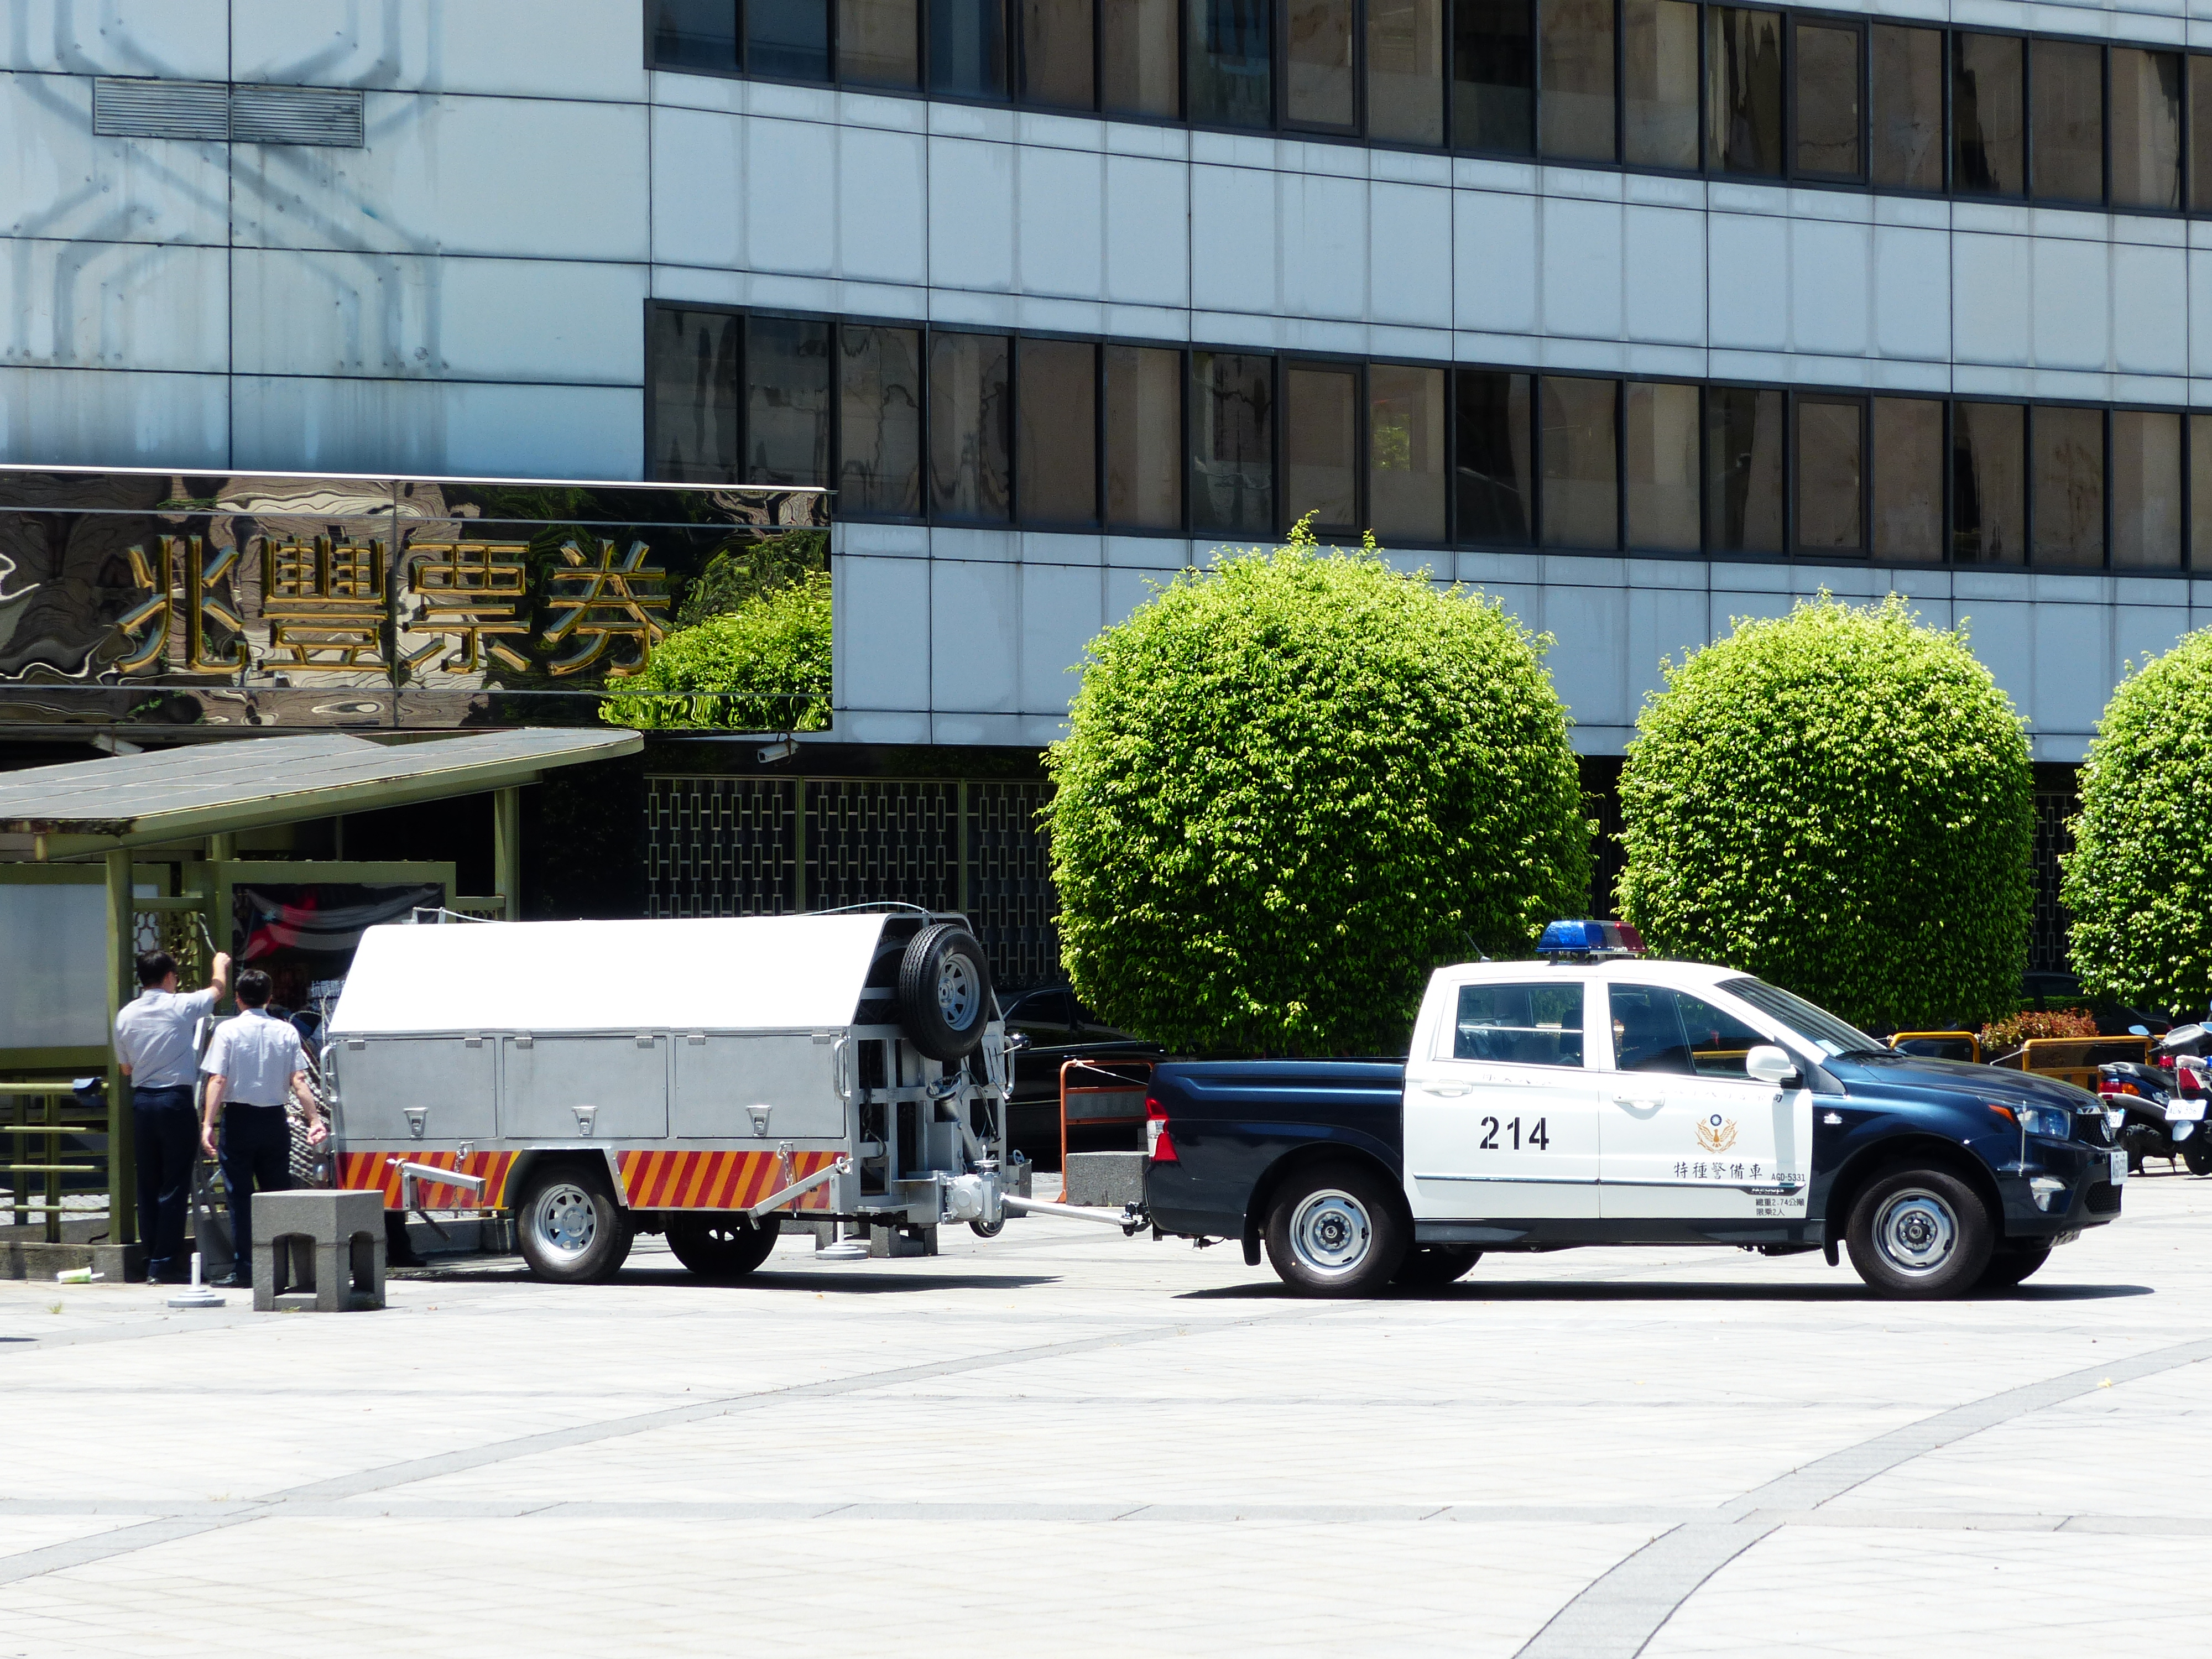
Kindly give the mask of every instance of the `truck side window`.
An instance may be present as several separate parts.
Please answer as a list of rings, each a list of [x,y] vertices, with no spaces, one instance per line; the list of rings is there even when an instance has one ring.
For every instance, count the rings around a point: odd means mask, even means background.
[[[1579,983],[1468,984],[1459,989],[1453,1049],[1454,1059],[1516,1064],[1580,1067],[1583,1063],[1583,987]]]
[[[1685,993],[1658,988],[1616,985],[1608,988],[1617,1068],[1622,1070],[1741,1079],[1745,1077],[1745,1055],[1751,1047],[1769,1040],[1727,1012]]]

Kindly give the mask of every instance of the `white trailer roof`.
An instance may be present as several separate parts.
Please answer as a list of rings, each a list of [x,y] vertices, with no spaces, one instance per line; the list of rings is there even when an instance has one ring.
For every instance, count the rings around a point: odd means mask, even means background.
[[[850,1025],[886,916],[879,914],[747,918],[386,926],[366,929],[329,1028],[332,1036],[462,1031],[689,1030],[707,1031],[817,1029]]]

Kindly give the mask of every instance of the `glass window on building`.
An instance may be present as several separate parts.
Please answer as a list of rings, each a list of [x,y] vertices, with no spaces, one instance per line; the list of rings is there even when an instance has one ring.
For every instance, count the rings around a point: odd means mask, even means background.
[[[2095,409],[2036,407],[2029,416],[2033,558],[2038,564],[2101,566],[2105,562],[2105,442],[2103,410]]]
[[[1784,539],[1784,395],[1779,390],[1715,386],[1707,390],[1708,546],[1714,550],[1768,553],[1781,553]]]
[[[1893,561],[1941,562],[1943,546],[1943,404],[1933,398],[1876,398],[1871,400],[1871,449],[1872,545],[1875,557]]]
[[[2111,416],[2112,501],[2112,563],[2116,568],[2175,569],[2181,565],[2183,537],[2182,491],[2182,416],[2172,412],[2114,410]]]
[[[1103,351],[1105,378],[1105,492],[1108,524],[1114,528],[1174,530],[1182,526],[1184,459],[1182,435],[1182,369],[1180,352],[1170,349],[1109,345]]]
[[[1443,143],[1443,0],[1368,0],[1366,10],[1367,134],[1374,139],[1434,146]]]
[[[1091,0],[1018,0],[1018,14],[1022,24],[1022,85],[1024,102],[1053,107],[1085,111],[1095,106],[1094,21]]]
[[[1532,375],[1496,371],[1460,368],[1455,374],[1456,418],[1455,463],[1456,539],[1462,543],[1495,547],[1523,547],[1532,544],[1534,521]]]
[[[2190,562],[2195,569],[2212,568],[2212,416],[2191,414],[2188,418],[2188,460],[2190,487]]]
[[[1542,154],[1561,159],[1610,161],[1615,158],[1615,39],[1613,0],[1539,0],[1540,95],[1538,106]]]
[[[2212,55],[2193,54],[2187,57],[2189,123],[2189,204],[2191,212],[2212,212]]]
[[[653,398],[653,452],[649,464],[650,477],[664,481],[728,483],[738,479],[739,452],[740,319],[730,314],[655,307],[651,319],[648,370]]]
[[[920,86],[920,28],[915,0],[838,0],[838,55],[840,78],[848,83],[913,90]]]
[[[1622,14],[1624,152],[1629,164],[1695,171],[1698,165],[1698,30],[1697,6],[1684,0],[1624,0]]]
[[[1800,395],[1796,400],[1797,437],[1796,456],[1797,545],[1808,552],[1829,555],[1857,553],[1865,550],[1863,498],[1866,404],[1862,399]]]
[[[1179,0],[1100,0],[1103,107],[1109,113],[1175,119],[1180,113]]]
[[[1455,0],[1452,9],[1453,87],[1451,105],[1452,143],[1455,148],[1513,155],[1529,155],[1534,147],[1534,70],[1533,0]]]
[[[1626,389],[1625,422],[1626,537],[1630,548],[1666,551],[1696,551],[1701,535],[1701,491],[1699,390],[1694,384],[1630,383]]]
[[[1962,563],[2021,564],[2026,553],[2026,410],[2017,404],[1960,402],[1953,407],[1952,548],[1954,561]]]
[[[1272,359],[1267,356],[1199,351],[1192,353],[1191,454],[1193,529],[1255,538],[1271,535],[1275,528],[1273,447],[1275,416]]]
[[[1001,521],[1011,514],[1010,343],[1004,336],[933,331],[929,339],[927,444],[932,511],[940,517],[972,521]]]
[[[2033,192],[2038,198],[2094,204],[2104,200],[2104,52],[2100,46],[2038,39],[2030,46]]]
[[[914,329],[848,324],[838,327],[838,514],[914,517],[922,512],[921,451],[922,390],[920,331]]]
[[[805,81],[830,81],[829,10],[823,0],[747,0],[744,7],[746,31],[745,70],[752,75]]]
[[[1006,21],[1002,0],[927,0],[929,86],[932,93],[983,99],[1003,99],[1007,90]]]
[[[1097,524],[1097,348],[1088,342],[1024,340],[1018,343],[1018,498],[1021,518],[1028,523],[1086,526]]]
[[[1613,380],[1546,375],[1540,380],[1542,495],[1539,524],[1543,545],[1607,550],[1618,547],[1620,498],[1616,451],[1618,386]]]
[[[1349,534],[1358,525],[1357,484],[1358,371],[1347,366],[1290,363],[1284,368],[1285,526],[1312,513],[1313,528],[1317,534]]]
[[[1446,467],[1445,372],[1442,368],[1377,363],[1369,370],[1369,523],[1382,542],[1443,542],[1446,537]]]
[[[822,487],[828,483],[830,424],[830,326],[825,321],[755,315],[747,318],[745,330],[746,483]]]
[[[1952,188],[1962,192],[2016,197],[2025,194],[2025,101],[2023,41],[2014,37],[1960,33],[1953,34],[1953,139]]]
[[[1354,16],[1352,0],[1284,0],[1285,113],[1286,124],[1349,131],[1355,122]]]
[[[1871,27],[1871,178],[1877,186],[1930,191],[1944,189],[1943,35],[1939,30],[1876,23]]]
[[[1863,32],[1859,27],[1832,21],[1798,21],[1795,25],[1795,168],[1797,173],[1829,178],[1856,179],[1862,177],[1861,130],[1863,110]]]
[[[1270,0],[1188,0],[1191,34],[1188,58],[1188,119],[1201,125],[1266,128],[1273,122]]]
[[[653,0],[652,61],[658,68],[732,70],[738,67],[736,0]]]
[[[1778,176],[1784,171],[1783,13],[1715,5],[1707,9],[1708,167],[1717,172],[1756,176]]]
[[[2110,53],[2112,202],[2117,207],[2178,210],[2182,203],[2182,57],[2179,53],[2114,46]]]

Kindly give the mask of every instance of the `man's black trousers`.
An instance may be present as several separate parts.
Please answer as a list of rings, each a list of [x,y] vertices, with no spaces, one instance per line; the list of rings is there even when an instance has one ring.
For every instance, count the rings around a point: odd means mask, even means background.
[[[198,1152],[199,1124],[191,1086],[179,1085],[134,1090],[133,1097],[139,1234],[148,1250],[148,1275],[153,1279],[183,1278],[184,1236],[193,1170]]]
[[[219,1135],[220,1162],[231,1212],[236,1270],[241,1280],[250,1278],[252,1270],[252,1193],[283,1190],[292,1187],[289,1163],[291,1129],[284,1107],[228,1104],[223,1108]]]

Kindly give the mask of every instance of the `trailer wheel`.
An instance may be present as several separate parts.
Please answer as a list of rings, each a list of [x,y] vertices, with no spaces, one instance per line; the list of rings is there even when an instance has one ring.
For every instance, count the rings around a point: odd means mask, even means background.
[[[992,1014],[992,987],[982,947],[963,927],[941,921],[923,928],[909,941],[900,963],[897,1000],[902,1025],[909,1040],[927,1057],[947,1063],[961,1060],[978,1047]]]
[[[737,1216],[718,1215],[669,1217],[665,1231],[670,1249],[680,1262],[696,1276],[714,1282],[733,1282],[754,1272],[771,1253],[780,1231],[780,1218],[772,1215],[756,1224]]]
[[[1407,1289],[1441,1288],[1462,1278],[1479,1261],[1482,1253],[1478,1246],[1461,1244],[1418,1246],[1409,1250],[1392,1281],[1398,1287]]]
[[[1352,1297],[1379,1294],[1403,1264],[1410,1244],[1410,1229],[1401,1215],[1399,1193],[1376,1173],[1352,1164],[1321,1164],[1292,1175],[1284,1182],[1269,1212],[1265,1235],[1269,1260],[1282,1280],[1302,1295]]]
[[[626,1260],[633,1238],[633,1222],[629,1212],[616,1202],[603,1171],[570,1164],[559,1164],[534,1172],[515,1210],[520,1250],[534,1278],[553,1283],[594,1283],[610,1279]]]
[[[1880,1296],[1898,1299],[1937,1299],[1961,1296],[1980,1281],[1998,1240],[1983,1200],[1960,1178],[1939,1169],[1896,1169],[1876,1178],[1863,1190],[1852,1208],[1846,1239],[1854,1267],[1865,1283]]]

